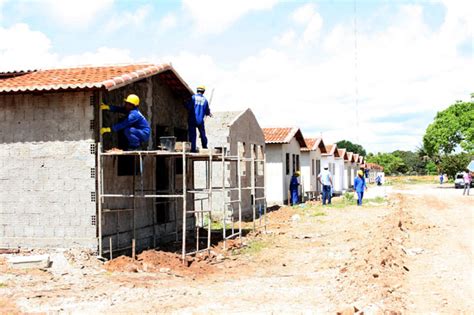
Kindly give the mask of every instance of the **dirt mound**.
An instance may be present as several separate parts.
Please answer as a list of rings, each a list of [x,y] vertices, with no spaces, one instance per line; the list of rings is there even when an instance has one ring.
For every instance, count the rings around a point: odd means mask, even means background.
[[[291,217],[297,212],[294,208],[286,206],[282,206],[284,207],[280,207],[278,210],[272,211],[267,213],[267,218],[269,225],[276,225],[283,224],[291,220]]]
[[[137,272],[142,269],[141,263],[138,262],[130,257],[126,256],[120,256],[116,258],[106,262],[103,267],[108,271],[113,272]]]
[[[205,254],[194,257],[188,257],[183,264],[183,262],[180,255],[173,253],[153,250],[149,250],[143,252],[137,256],[137,261],[127,256],[121,256],[109,261],[104,264],[105,269],[112,272],[158,272],[186,276],[203,276],[214,272],[215,268],[212,265],[214,256]]]

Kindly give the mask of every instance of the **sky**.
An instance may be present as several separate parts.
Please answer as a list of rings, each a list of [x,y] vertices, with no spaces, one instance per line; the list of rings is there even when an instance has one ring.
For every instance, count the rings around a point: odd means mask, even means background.
[[[190,86],[206,85],[208,99],[212,93],[211,111],[252,109],[262,127],[300,127],[305,137],[322,136],[327,144],[344,139],[360,144],[369,152],[390,152],[396,150],[414,150],[421,145],[424,132],[436,114],[458,100],[470,100],[470,93],[474,92],[473,33],[474,0],[391,1],[359,0],[291,1],[275,0],[135,0],[36,0],[0,0],[0,71],[53,68],[86,65],[103,65],[140,62],[171,63]]]

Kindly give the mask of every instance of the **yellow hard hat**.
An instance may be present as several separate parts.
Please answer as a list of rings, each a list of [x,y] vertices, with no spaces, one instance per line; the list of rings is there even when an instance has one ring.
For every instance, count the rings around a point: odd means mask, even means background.
[[[124,101],[132,104],[137,107],[139,104],[140,100],[138,96],[134,94],[130,94],[130,96],[129,94],[125,100],[124,98]]]
[[[207,88],[203,85],[199,85],[197,88],[198,92],[200,90],[205,91],[206,89]]]
[[[358,175],[363,175],[363,171],[361,170],[359,170],[358,173]]]
[[[300,176],[300,171],[296,171],[295,174],[296,176]]]

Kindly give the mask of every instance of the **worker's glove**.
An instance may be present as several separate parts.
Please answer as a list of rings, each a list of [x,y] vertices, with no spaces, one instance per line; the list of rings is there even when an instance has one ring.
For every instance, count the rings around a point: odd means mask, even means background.
[[[111,128],[109,127],[104,127],[100,129],[100,134],[102,135],[106,133],[110,133],[111,132]]]
[[[110,106],[103,103],[100,105],[100,109],[103,110],[110,110]]]

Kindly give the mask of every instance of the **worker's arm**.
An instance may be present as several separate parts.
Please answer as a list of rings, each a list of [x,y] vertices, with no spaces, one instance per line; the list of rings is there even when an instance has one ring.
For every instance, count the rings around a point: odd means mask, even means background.
[[[127,118],[120,122],[112,126],[112,131],[116,132],[120,130],[124,129],[131,126],[137,121],[140,119],[140,116],[137,111],[131,111],[127,117]]]
[[[212,117],[212,112],[211,114],[210,109],[208,101],[206,99],[205,104],[205,115],[210,116],[208,117]]]
[[[115,106],[111,105],[108,105],[111,112],[115,112],[122,113],[126,114],[127,112],[124,107]]]

